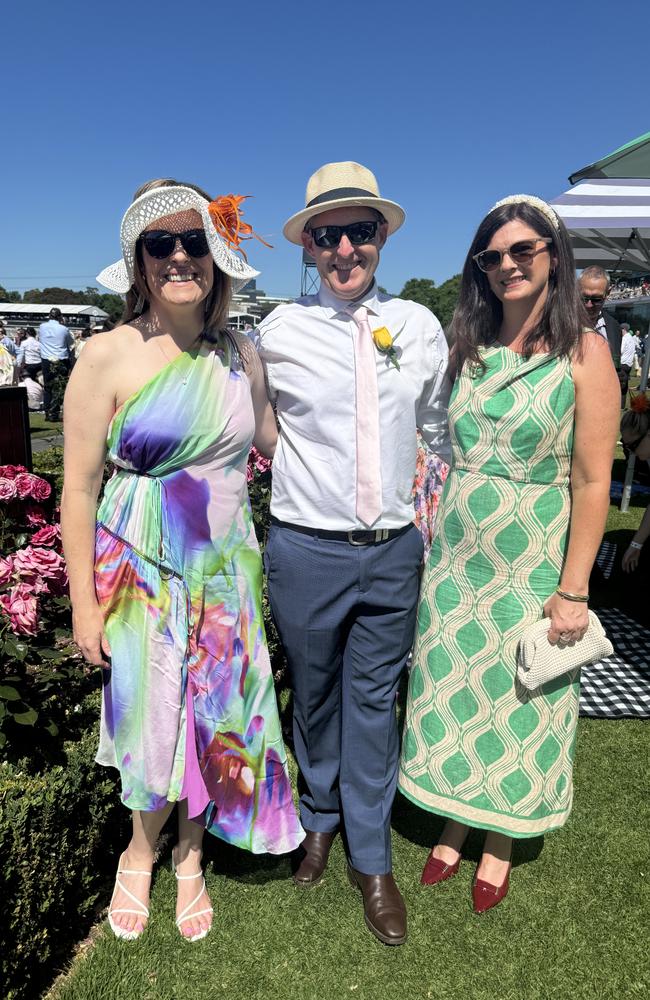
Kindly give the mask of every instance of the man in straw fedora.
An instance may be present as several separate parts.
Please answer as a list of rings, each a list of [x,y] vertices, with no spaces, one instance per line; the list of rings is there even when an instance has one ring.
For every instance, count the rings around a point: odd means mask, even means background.
[[[321,279],[318,293],[278,307],[259,325],[260,351],[281,429],[274,461],[270,529],[265,558],[272,612],[287,655],[294,696],[294,744],[301,775],[301,820],[308,833],[293,867],[296,886],[310,887],[321,881],[336,832],[344,833],[351,883],[362,891],[366,925],[383,943],[397,945],[406,940],[406,910],[391,872],[390,817],[397,779],[398,733],[395,708],[398,683],[413,640],[422,540],[413,522],[412,487],[416,462],[416,426],[432,449],[448,461],[447,406],[447,345],[439,322],[424,306],[380,293],[374,277],[385,240],[402,225],[406,214],[398,204],[381,197],[374,174],[358,163],[344,162],[323,165],[307,182],[306,207],[287,220],[283,234],[313,257]]]

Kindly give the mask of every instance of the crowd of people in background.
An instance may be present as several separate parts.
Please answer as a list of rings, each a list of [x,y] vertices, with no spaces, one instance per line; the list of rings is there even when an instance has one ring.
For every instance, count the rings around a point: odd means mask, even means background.
[[[617,300],[634,298],[638,298],[650,295],[650,276],[645,276],[634,279],[618,279],[613,282],[608,296],[610,300]]]
[[[0,386],[17,385],[26,388],[29,411],[44,412],[46,421],[55,422],[60,421],[63,396],[69,375],[76,360],[91,335],[106,327],[90,327],[72,331],[62,323],[62,314],[58,308],[53,307],[46,322],[40,324],[38,330],[31,326],[20,328],[14,332],[8,331],[0,319]]]

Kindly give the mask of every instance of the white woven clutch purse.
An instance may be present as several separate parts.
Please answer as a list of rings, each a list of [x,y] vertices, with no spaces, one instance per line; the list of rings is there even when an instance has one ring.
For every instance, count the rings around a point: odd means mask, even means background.
[[[570,645],[552,645],[548,642],[549,618],[544,618],[528,627],[519,643],[517,675],[521,683],[529,690],[534,690],[569,671],[601,659],[613,653],[613,647],[606,635],[603,627],[595,613],[590,609],[588,630],[581,640]]]

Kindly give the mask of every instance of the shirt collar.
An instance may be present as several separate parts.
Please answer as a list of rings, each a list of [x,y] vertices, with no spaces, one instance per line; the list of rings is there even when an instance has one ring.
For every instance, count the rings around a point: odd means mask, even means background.
[[[348,308],[352,303],[356,306],[362,305],[366,307],[371,314],[379,315],[380,311],[380,302],[377,285],[374,280],[373,283],[364,296],[353,303],[339,298],[333,294],[329,288],[321,283],[318,294],[319,303],[326,312],[330,318],[341,313],[347,313]]]

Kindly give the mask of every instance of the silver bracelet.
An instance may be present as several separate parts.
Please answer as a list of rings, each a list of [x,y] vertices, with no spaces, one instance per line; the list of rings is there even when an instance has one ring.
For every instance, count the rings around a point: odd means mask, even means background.
[[[629,548],[630,548],[641,551],[643,547],[643,543],[639,543],[632,540],[629,544]]]

